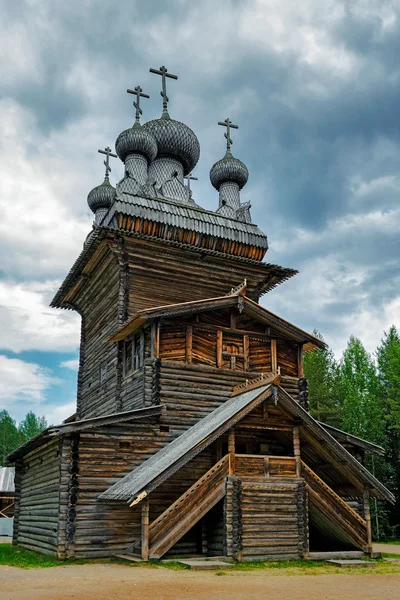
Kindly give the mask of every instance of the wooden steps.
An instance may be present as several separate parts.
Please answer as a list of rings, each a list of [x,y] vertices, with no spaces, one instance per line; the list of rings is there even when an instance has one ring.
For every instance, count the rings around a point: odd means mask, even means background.
[[[210,510],[226,495],[226,480],[229,470],[229,458],[227,454],[217,463],[150,525],[149,534],[149,559],[159,559]]]
[[[325,535],[331,537],[348,546],[356,548],[363,551],[368,545],[367,536],[367,528],[366,521],[338,495],[302,461],[302,474],[307,484],[308,492],[308,502],[310,519],[314,526],[318,529]]]

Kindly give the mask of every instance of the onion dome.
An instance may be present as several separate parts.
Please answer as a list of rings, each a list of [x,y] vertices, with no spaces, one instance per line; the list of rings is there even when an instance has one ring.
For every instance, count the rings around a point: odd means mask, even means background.
[[[198,162],[200,154],[200,145],[197,136],[188,126],[181,122],[171,119],[167,113],[163,113],[163,116],[159,119],[153,120],[148,122],[143,125],[143,129],[151,133],[155,140],[158,148],[157,157],[166,156],[178,159],[184,165],[184,174],[186,175],[191,172]]]
[[[157,145],[152,133],[143,127],[137,122],[130,128],[121,132],[115,143],[116,153],[123,163],[129,154],[141,154],[147,159],[148,163],[152,162],[156,156],[157,152]]]
[[[223,182],[236,182],[241,190],[247,182],[249,174],[246,165],[241,161],[233,156],[229,150],[228,150],[223,158],[214,164],[210,171],[210,180],[213,186],[218,190]]]
[[[91,190],[88,196],[87,200],[89,207],[93,213],[100,209],[106,209],[110,208],[114,201],[116,189],[110,184],[108,177],[106,177],[103,183]]]

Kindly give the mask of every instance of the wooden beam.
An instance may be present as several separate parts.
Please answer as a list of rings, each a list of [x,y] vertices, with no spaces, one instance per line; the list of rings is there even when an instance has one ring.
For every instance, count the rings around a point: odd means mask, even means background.
[[[186,329],[186,363],[190,364],[191,362],[192,364],[192,356],[193,336],[193,327],[189,324]]]
[[[271,370],[272,372],[276,372],[278,368],[277,353],[277,344],[276,339],[271,339]]]
[[[232,308],[230,312],[230,325],[231,329],[236,329],[237,325],[237,310],[236,308]]]
[[[301,462],[300,439],[300,433],[299,426],[294,426],[293,431],[293,437],[294,455],[296,462],[296,477],[301,477]]]
[[[249,354],[249,336],[244,334],[243,339],[243,344],[244,364],[244,370],[247,371],[249,370],[249,365],[250,361]]]
[[[217,356],[216,363],[218,368],[222,368],[222,364],[223,338],[223,334],[222,330],[218,330],[217,333]]]
[[[298,377],[303,379],[304,375],[304,363],[303,358],[304,360],[303,351],[303,345],[299,343],[298,350]]]
[[[159,347],[160,329],[159,320],[157,320],[152,323],[151,330],[151,358],[156,359],[154,358],[159,358]]]
[[[364,517],[366,522],[367,530],[367,534],[368,552],[372,552],[373,548],[372,547],[372,529],[371,525],[370,502],[370,497],[369,490],[365,487],[363,496],[364,500]]]
[[[149,557],[149,499],[147,495],[142,502],[141,530],[141,552],[142,560],[148,561]]]
[[[229,429],[228,438],[228,442],[229,464],[229,474],[231,475],[235,473],[235,432],[234,428]]]

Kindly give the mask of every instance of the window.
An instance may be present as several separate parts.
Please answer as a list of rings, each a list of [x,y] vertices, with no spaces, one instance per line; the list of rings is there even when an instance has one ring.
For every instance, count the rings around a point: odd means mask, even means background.
[[[100,385],[103,385],[105,382],[107,378],[107,375],[108,365],[107,361],[103,361],[100,366]]]
[[[124,374],[126,375],[130,373],[131,371],[135,371],[143,366],[143,356],[144,344],[143,335],[137,334],[132,338],[125,341],[124,346]]]

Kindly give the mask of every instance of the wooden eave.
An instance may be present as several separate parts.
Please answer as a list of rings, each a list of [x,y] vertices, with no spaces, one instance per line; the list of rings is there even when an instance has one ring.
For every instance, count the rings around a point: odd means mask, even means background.
[[[229,307],[237,307],[240,313],[243,311],[256,320],[272,327],[278,332],[302,344],[306,344],[314,349],[317,348],[325,348],[326,344],[322,341],[271,312],[242,294],[240,289],[236,294],[214,298],[157,307],[150,309],[140,311],[134,315],[106,341],[111,342],[115,342],[123,340],[143,326],[155,319],[169,318],[182,315],[186,315],[209,311]]]
[[[350,434],[334,427],[321,422],[318,423],[325,429],[336,439],[342,443],[348,443],[357,447],[358,447],[366,452],[377,454],[383,456],[385,452],[384,448],[378,445],[372,443],[352,434]]]
[[[97,417],[71,422],[66,422],[59,425],[50,427],[45,430],[18,448],[8,455],[7,460],[12,462],[52,439],[59,436],[74,432],[79,432],[84,430],[137,420],[145,420],[151,418],[157,418],[164,414],[166,409],[164,405],[159,405],[126,411],[105,416]]]
[[[154,243],[171,251],[183,250],[191,253],[196,260],[212,259],[217,262],[228,260],[240,266],[246,265],[259,295],[264,294],[295,275],[299,272],[296,270],[239,256],[224,253],[209,249],[159,238],[154,236],[128,231],[114,227],[94,226],[91,237],[85,245],[50,304],[51,307],[70,309],[75,309],[74,300],[83,287],[101,258],[102,253],[107,246],[106,242],[102,244],[102,248],[98,253],[97,251],[102,241],[107,239],[111,240],[115,235],[130,237],[149,243]]]

